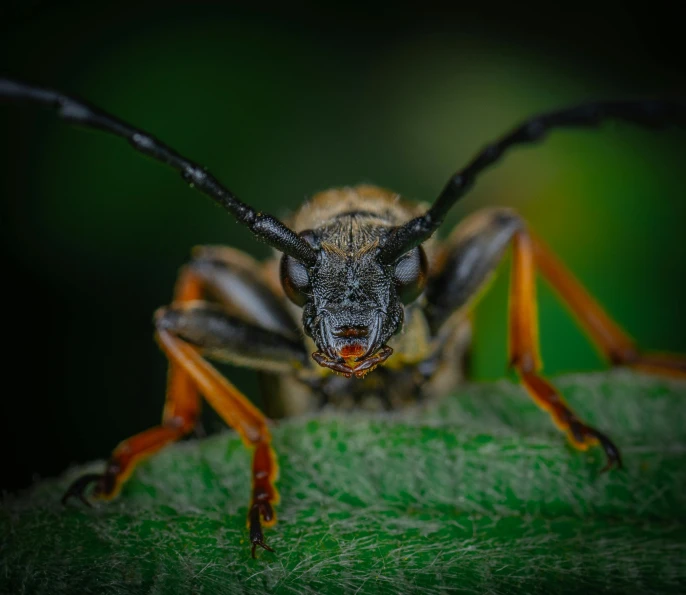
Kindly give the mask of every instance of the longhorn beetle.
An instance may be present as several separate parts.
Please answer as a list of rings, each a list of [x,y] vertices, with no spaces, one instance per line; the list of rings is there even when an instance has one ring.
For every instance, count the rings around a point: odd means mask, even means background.
[[[686,378],[686,356],[642,352],[513,210],[496,208],[478,211],[461,222],[444,243],[432,238],[452,206],[468,192],[480,173],[516,145],[540,141],[554,128],[595,127],[610,119],[656,128],[686,122],[686,106],[662,101],[608,101],[591,103],[534,116],[482,150],[465,167],[453,175],[431,206],[408,202],[392,191],[369,185],[328,190],[313,196],[285,223],[242,202],[207,171],[152,136],[87,103],[56,91],[0,78],[0,100],[30,102],[55,109],[63,120],[123,137],[134,149],[172,167],[193,187],[206,194],[282,256],[263,264],[230,247],[198,247],[189,264],[181,268],[172,303],[155,313],[156,339],[171,365],[162,423],[119,443],[101,474],[86,474],[72,483],[62,501],[75,497],[87,504],[86,489],[94,483],[93,496],[106,499],[115,497],[140,460],[190,432],[196,423],[201,394],[252,451],[252,497],[247,517],[253,558],[257,545],[268,550],[262,527],[275,524],[277,462],[265,416],[205,359],[215,359],[255,368],[271,380],[270,396],[284,414],[294,414],[325,402],[339,407],[354,405],[396,408],[445,393],[463,379],[463,363],[470,340],[469,311],[509,246],[513,253],[509,309],[509,359],[528,392],[579,450],[600,444],[607,458],[605,469],[622,466],[619,450],[608,436],[578,418],[555,387],[540,375],[534,276],[537,271],[550,283],[612,365],[627,365],[643,371]]]

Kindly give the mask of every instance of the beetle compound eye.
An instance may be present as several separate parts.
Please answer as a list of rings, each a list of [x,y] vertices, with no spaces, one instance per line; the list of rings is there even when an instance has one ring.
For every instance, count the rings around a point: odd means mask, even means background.
[[[310,280],[307,267],[301,262],[290,256],[284,255],[281,260],[280,271],[280,277],[283,288],[288,298],[295,304],[299,306],[303,306],[307,299],[310,288]]]
[[[406,304],[415,300],[422,292],[426,284],[428,273],[428,265],[425,253],[421,246],[418,246],[400,258],[395,264],[394,279],[399,296],[402,302]]]

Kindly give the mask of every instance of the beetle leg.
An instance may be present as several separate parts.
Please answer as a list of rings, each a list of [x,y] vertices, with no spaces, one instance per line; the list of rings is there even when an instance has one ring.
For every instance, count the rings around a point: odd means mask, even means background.
[[[607,314],[566,267],[538,237],[532,235],[533,250],[537,268],[572,312],[591,339],[600,349],[605,358],[613,365],[627,365],[642,371],[657,374],[686,378],[686,357],[677,354],[657,353],[643,353],[636,347],[635,343]]]
[[[284,305],[286,297],[281,294],[277,294],[271,284],[272,279],[265,273],[262,264],[243,252],[224,246],[199,246],[194,249],[193,258],[187,267],[203,282],[207,294],[223,305],[228,313],[265,328],[287,336],[300,337],[301,333],[298,325]]]
[[[465,379],[471,340],[471,313],[479,299],[486,291],[498,265],[509,247],[514,232],[524,226],[523,221],[513,210],[504,208],[481,209],[462,220],[430,262],[430,274],[425,293],[424,312],[433,338],[431,346],[432,355],[422,363],[422,373],[426,379],[422,382],[422,393],[431,398],[444,394]]]
[[[539,406],[549,412],[557,427],[566,432],[571,443],[577,448],[584,450],[592,445],[599,444],[604,448],[608,461],[604,470],[614,467],[621,467],[621,458],[618,449],[607,436],[582,422],[570,409],[557,389],[538,374],[542,367],[538,343],[538,331],[535,286],[535,260],[533,242],[528,232],[522,229],[515,233],[513,239],[513,260],[511,278],[509,314],[510,321],[509,354],[511,364],[515,368],[527,390]]]
[[[290,372],[295,368],[307,366],[310,360],[302,342],[246,321],[239,317],[228,314],[221,305],[200,301],[193,301],[174,304],[158,310],[156,314],[156,324],[158,331],[167,331],[187,343],[200,348],[204,356],[217,360],[250,367],[262,371],[285,373]]]
[[[90,485],[94,484],[93,496],[102,499],[111,499],[115,497],[138,463],[170,443],[182,437],[194,428],[200,409],[199,395],[196,387],[184,370],[172,362],[169,368],[167,390],[161,425],[151,428],[123,441],[115,448],[102,474],[90,474],[77,478],[70,486],[62,498],[63,505],[74,496],[90,506],[84,494]],[[198,299],[202,294],[202,282],[189,268],[183,268],[179,276],[175,289],[175,301],[180,302]]]
[[[275,454],[271,446],[271,438],[265,416],[234,386],[198,353],[197,348],[174,336],[168,330],[159,330],[156,337],[161,347],[171,361],[185,371],[212,407],[228,425],[236,430],[247,447],[254,448],[252,471],[252,498],[248,515],[248,520],[253,558],[257,545],[272,552],[265,542],[262,530],[262,523],[269,528],[277,521],[273,506],[278,503],[279,497],[274,484],[278,475],[278,466]]]
[[[78,478],[70,485],[62,498],[62,503],[66,504],[69,499],[74,497],[89,505],[84,493],[91,484],[95,485],[93,495],[97,498],[110,500],[116,496],[139,462],[169,444],[189,433],[194,427],[200,411],[200,401],[197,389],[186,372],[171,362],[167,379],[167,391],[161,424],[126,439],[115,448],[102,474],[88,474]],[[182,268],[174,290],[175,302],[182,302],[199,299],[202,295],[203,290],[201,281],[189,268]]]
[[[550,413],[555,424],[568,435],[570,442],[582,451],[595,444],[601,444],[608,458],[607,468],[622,465],[618,449],[604,434],[582,422],[571,410],[557,389],[538,374],[541,368],[538,341],[538,327],[534,278],[536,261],[533,242],[521,217],[509,209],[488,209],[473,214],[462,222],[448,240],[447,247],[434,265],[434,272],[428,284],[426,312],[433,332],[439,336],[451,328],[452,320],[457,322],[473,308],[487,287],[488,283],[509,245],[513,244],[513,265],[510,295],[510,335],[509,346],[510,360],[527,390],[539,406]]]
[[[208,402],[226,422],[238,432],[246,446],[254,449],[252,471],[252,496],[248,516],[253,558],[257,546],[272,551],[265,541],[261,525],[271,526],[277,521],[273,507],[278,501],[278,494],[274,485],[278,472],[278,467],[265,417],[260,411],[210,364],[204,359],[203,355],[241,365],[247,365],[260,370],[275,372],[287,372],[298,366],[308,365],[309,359],[302,343],[273,331],[252,324],[229,314],[221,306],[199,301],[177,303],[170,307],[160,309],[156,315],[158,332],[156,338],[172,363],[182,368],[192,380]]]
[[[511,242],[514,233],[524,226],[523,220],[514,211],[505,208],[482,209],[469,216],[458,225],[446,243],[445,248],[431,264],[431,274],[426,291],[427,304],[425,310],[432,331],[435,335],[456,311],[472,308],[478,299],[482,295]]]
[[[175,289],[173,305],[157,312],[158,341],[170,360],[167,395],[161,424],[124,441],[115,449],[103,474],[87,474],[74,481],[63,497],[63,503],[74,496],[89,504],[84,492],[95,483],[94,496],[110,500],[116,495],[139,461],[191,431],[199,413],[199,389],[230,426],[237,429],[243,439],[255,448],[253,464],[253,497],[248,515],[253,555],[257,546],[269,549],[264,540],[261,519],[268,527],[276,521],[272,507],[279,498],[273,485],[277,472],[276,458],[272,450],[264,416],[208,363],[201,357],[196,348],[173,334],[186,332],[188,340],[204,346],[208,354],[237,363],[270,370],[286,368],[309,361],[302,346],[295,338],[288,336],[292,323],[278,298],[256,272],[260,268],[250,257],[229,249],[197,248],[194,260],[181,270]],[[220,304],[200,301],[207,295],[214,297]]]

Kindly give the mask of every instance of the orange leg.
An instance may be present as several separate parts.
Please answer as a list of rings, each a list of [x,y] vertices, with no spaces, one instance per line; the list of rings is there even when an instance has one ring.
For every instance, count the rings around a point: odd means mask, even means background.
[[[68,489],[61,500],[65,504],[69,498],[76,497],[90,506],[84,495],[86,489],[91,483],[95,484],[93,495],[101,499],[111,499],[116,496],[139,462],[187,434],[194,428],[200,410],[200,401],[197,389],[186,372],[176,364],[171,362],[168,377],[167,392],[161,425],[153,427],[123,441],[114,449],[103,474],[87,474],[77,479]],[[200,281],[187,267],[181,271],[175,290],[175,301],[186,301],[199,299],[203,293]]]
[[[607,314],[563,264],[540,239],[532,236],[534,258],[538,269],[570,309],[595,344],[597,344],[604,356],[614,365],[626,365],[650,373],[686,378],[686,357],[672,354],[660,353],[641,353],[632,340]]]
[[[273,525],[276,521],[273,505],[278,504],[279,496],[274,484],[278,475],[278,465],[275,454],[271,446],[271,437],[265,416],[221,374],[198,353],[197,349],[161,329],[156,336],[161,347],[172,363],[178,366],[192,379],[207,401],[226,423],[237,431],[246,446],[254,449],[252,471],[252,498],[248,515],[248,520],[253,558],[258,545],[266,550],[273,551],[265,542],[262,530],[262,522],[268,527]]]
[[[599,444],[604,448],[608,461],[605,469],[621,465],[621,458],[618,449],[607,436],[582,422],[568,406],[558,390],[538,374],[542,366],[538,344],[537,313],[535,287],[535,254],[533,240],[527,231],[517,231],[513,238],[513,260],[511,280],[509,313],[510,323],[509,350],[510,362],[517,372],[527,390],[541,408],[548,411],[557,427],[566,432],[569,440],[577,448],[585,450],[592,445]]]
[[[257,546],[272,551],[263,538],[262,525],[271,526],[277,521],[273,507],[280,498],[274,484],[278,474],[276,455],[271,447],[271,438],[265,417],[257,408],[201,356],[199,348],[191,345],[169,332],[161,321],[169,310],[161,309],[156,315],[158,330],[155,337],[170,361],[167,396],[161,425],[151,428],[120,443],[114,451],[103,474],[88,474],[76,480],[64,495],[63,502],[74,496],[89,504],[83,495],[90,484],[95,482],[94,495],[107,500],[116,496],[138,462],[191,431],[195,425],[200,409],[200,392],[225,422],[238,432],[246,446],[254,449],[252,471],[252,497],[248,517],[253,558]],[[174,305],[178,307],[202,300],[207,289],[207,282],[190,267],[183,268],[175,289]]]

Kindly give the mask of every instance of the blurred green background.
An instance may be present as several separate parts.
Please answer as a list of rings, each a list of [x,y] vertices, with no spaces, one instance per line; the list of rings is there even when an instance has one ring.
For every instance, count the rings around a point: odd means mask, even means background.
[[[147,130],[205,166],[245,201],[278,215],[289,213],[305,198],[328,187],[368,182],[389,187],[413,199],[433,200],[451,174],[485,144],[528,115],[581,101],[609,97],[684,96],[686,77],[676,55],[680,24],[655,8],[650,14],[595,3],[592,18],[582,9],[561,15],[504,4],[417,13],[368,8],[366,13],[288,8],[269,12],[209,4],[89,6],[88,11],[36,2],[6,6],[0,14],[0,72],[76,94]],[[176,274],[194,245],[227,243],[263,258],[270,253],[205,197],[189,189],[174,173],[135,153],[123,141],[69,127],[44,110],[0,104],[0,180],[4,277],[4,390],[0,402],[4,459],[0,490],[27,486],[33,477],[57,474],[72,462],[105,457],[119,440],[158,422],[164,395],[166,364],[152,340],[152,312],[169,301]],[[454,209],[444,234],[466,213],[491,204],[518,208],[624,327],[646,347],[686,352],[685,269],[684,132],[670,130],[659,134],[611,124],[599,132],[560,132],[539,148],[518,150],[480,180],[471,195]],[[600,368],[603,363],[546,287],[540,287],[540,324],[545,368],[549,374]],[[473,368],[477,380],[505,375],[507,276],[502,274],[478,309]],[[231,378],[252,397],[258,393],[251,371],[231,370]],[[208,417],[207,429],[219,427],[218,419]]]

